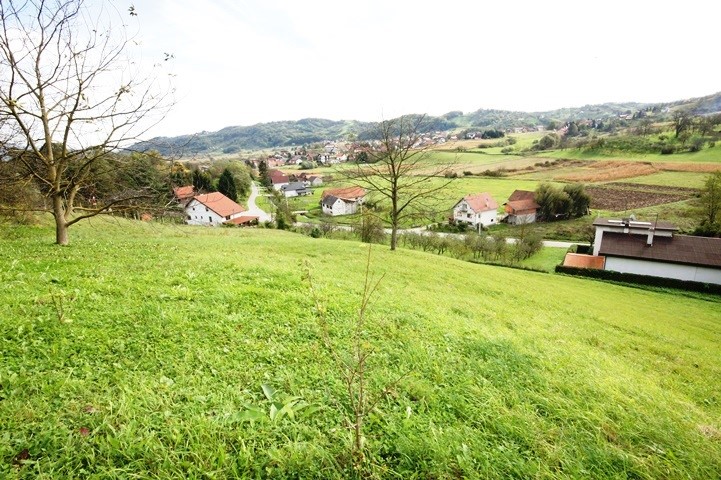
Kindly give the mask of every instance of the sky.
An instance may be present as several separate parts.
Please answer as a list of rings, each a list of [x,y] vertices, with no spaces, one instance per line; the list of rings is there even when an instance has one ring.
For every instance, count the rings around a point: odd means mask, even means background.
[[[678,2],[635,0],[576,1],[499,0],[493,1],[309,0],[134,0],[138,32],[136,38],[145,59],[163,59],[166,53],[174,57],[165,63],[175,89],[175,105],[165,119],[146,134],[147,138],[218,130],[225,127],[313,117],[340,120],[378,121],[409,113],[439,115],[455,110],[470,112],[482,109],[540,111],[608,102],[663,102],[707,95],[721,91],[721,64],[718,59],[718,21],[721,16],[721,1],[689,0]]]

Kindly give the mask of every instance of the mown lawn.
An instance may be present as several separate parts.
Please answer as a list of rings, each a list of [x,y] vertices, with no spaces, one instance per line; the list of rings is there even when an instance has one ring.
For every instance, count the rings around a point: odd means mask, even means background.
[[[562,264],[567,250],[566,248],[548,247],[542,247],[539,251],[527,259],[521,261],[520,266],[548,272],[553,272],[557,265]]]
[[[96,219],[72,228],[70,247],[55,247],[49,227],[0,226],[0,422],[0,478],[346,478],[350,476],[347,399],[339,370],[320,338],[320,330],[300,262],[307,259],[329,322],[329,333],[336,352],[345,356],[363,281],[367,246],[356,242],[317,239],[271,230],[181,227]],[[364,475],[390,478],[719,478],[721,467],[721,332],[720,299],[633,289],[588,280],[466,263],[419,252],[374,247],[371,260],[373,276],[385,275],[370,307],[363,342],[370,351],[367,386],[376,405],[366,421]],[[277,415],[261,386],[275,388],[274,401],[291,405],[294,415]]]

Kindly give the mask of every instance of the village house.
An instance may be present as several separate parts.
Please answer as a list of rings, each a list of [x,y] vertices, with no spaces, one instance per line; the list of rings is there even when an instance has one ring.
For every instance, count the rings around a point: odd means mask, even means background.
[[[594,254],[606,257],[604,269],[627,273],[631,273],[707,283],[721,284],[721,239],[681,235],[674,234],[676,227],[667,222],[641,222],[630,219],[617,220],[605,219],[597,219],[594,223],[596,234],[594,241]]]
[[[497,223],[497,212],[499,205],[488,192],[483,193],[468,195],[456,203],[453,208],[453,221],[466,223],[478,228],[479,225],[486,227]]]
[[[323,184],[323,179],[321,176],[313,175],[309,175],[304,172],[295,176],[295,180],[303,183],[307,187],[315,187],[319,186]]]
[[[288,176],[282,172],[278,170],[270,170],[267,172],[274,190],[281,190],[283,187],[289,185],[290,181]]]
[[[537,209],[541,207],[535,201],[535,195],[533,191],[515,190],[504,205],[504,209],[506,214],[505,221],[510,224],[518,225],[536,222]]]
[[[307,188],[303,182],[291,182],[286,185],[282,186],[280,190],[286,198],[309,195],[313,192]]]
[[[257,222],[257,216],[243,215],[246,209],[218,191],[213,193],[197,195],[192,198],[185,207],[186,219],[186,223],[190,225],[198,225],[215,226],[227,223],[232,223],[237,225],[246,224]]]
[[[323,191],[321,201],[321,205],[323,213],[328,215],[335,216],[353,214],[357,212],[363,203],[366,194],[366,190],[360,187],[347,187],[343,188],[328,189]]]
[[[604,262],[594,262],[586,268],[599,268],[612,271],[706,283],[721,284],[721,239],[681,235],[676,235],[677,227],[667,222],[646,222],[628,218],[619,220],[598,218],[593,224],[596,230],[594,241],[593,257],[602,257]],[[567,259],[563,265],[573,265],[578,259]]]

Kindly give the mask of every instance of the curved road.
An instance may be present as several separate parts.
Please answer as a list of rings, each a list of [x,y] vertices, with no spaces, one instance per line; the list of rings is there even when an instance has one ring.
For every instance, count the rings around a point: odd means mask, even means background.
[[[255,182],[251,182],[251,193],[248,199],[248,207],[247,214],[250,215],[258,216],[259,223],[273,220],[270,214],[259,208],[256,204],[256,199],[259,195],[259,188]]]

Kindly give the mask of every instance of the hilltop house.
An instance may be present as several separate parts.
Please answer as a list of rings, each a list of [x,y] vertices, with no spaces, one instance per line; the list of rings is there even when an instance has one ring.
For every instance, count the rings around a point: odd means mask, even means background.
[[[592,262],[596,266],[586,265],[586,268],[599,268],[620,272],[707,283],[721,284],[721,239],[680,235],[675,234],[677,227],[667,222],[645,222],[628,219],[617,220],[598,218],[593,224],[596,230],[594,242],[593,256],[604,258],[599,262]]]
[[[270,179],[272,185],[274,190],[281,190],[283,186],[287,186],[290,182],[289,177],[281,171],[272,169],[268,171],[268,175]]]
[[[360,187],[347,187],[343,188],[328,189],[323,191],[320,203],[324,214],[335,216],[352,214],[356,213],[363,202],[366,194],[366,190]]]
[[[485,227],[497,223],[497,217],[498,203],[493,199],[489,193],[485,192],[477,194],[468,195],[457,202],[453,208],[453,221],[470,224],[477,228],[480,224]]]
[[[537,211],[540,207],[535,201],[535,193],[531,191],[519,190],[515,190],[504,205],[504,209],[506,214],[505,221],[510,224],[517,225],[531,223],[535,222]]]
[[[216,226],[225,223],[232,223],[237,225],[257,222],[257,216],[242,215],[246,209],[218,191],[207,194],[197,195],[190,200],[185,207],[186,219],[186,223],[190,225],[199,225]]]

